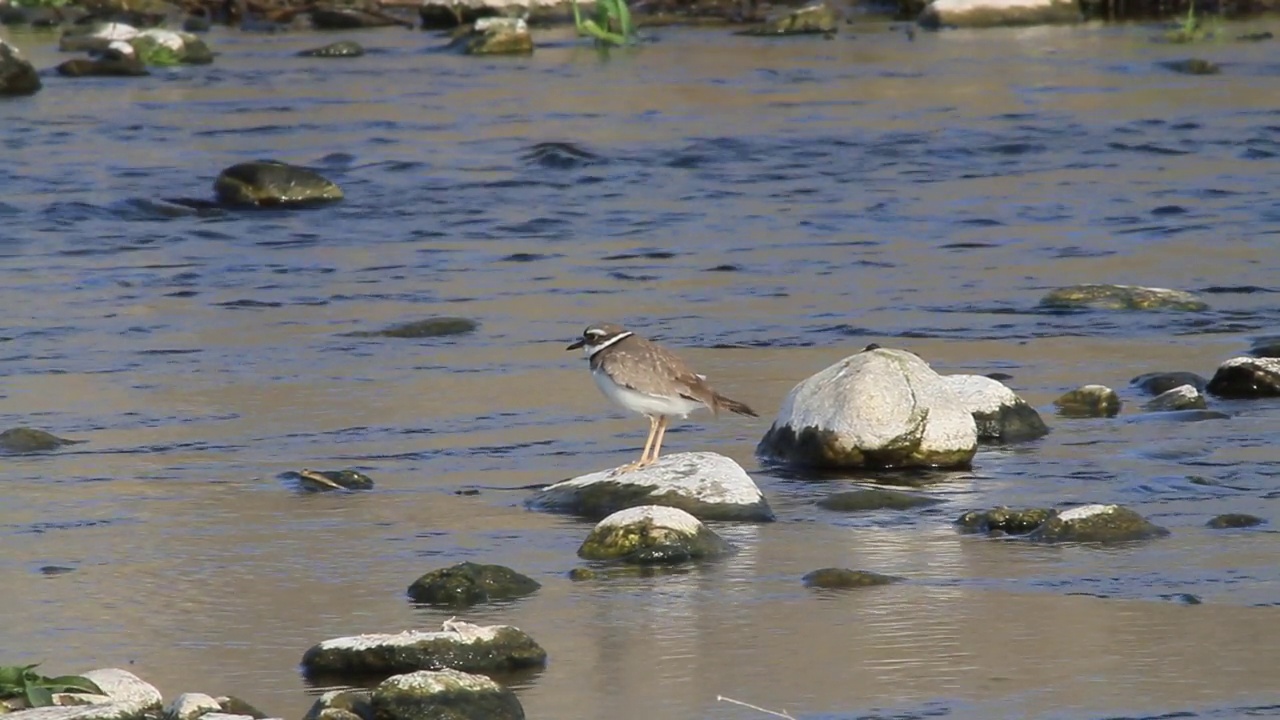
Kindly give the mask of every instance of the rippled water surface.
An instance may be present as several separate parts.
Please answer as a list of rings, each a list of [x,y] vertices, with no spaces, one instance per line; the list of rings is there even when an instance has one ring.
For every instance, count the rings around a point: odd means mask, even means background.
[[[294,58],[331,36],[212,33],[217,63],[131,79],[47,79],[38,96],[0,103],[0,428],[30,425],[85,442],[49,455],[5,457],[0,468],[0,590],[5,614],[3,662],[41,662],[60,673],[107,665],[130,667],[165,691],[234,692],[283,717],[299,717],[312,700],[296,669],[304,648],[331,635],[437,626],[449,613],[410,607],[403,590],[419,573],[465,559],[513,565],[545,584],[532,599],[464,613],[465,620],[518,624],[549,650],[549,667],[515,685],[530,718],[760,718],[715,698],[722,694],[807,717],[1043,717],[1280,715],[1279,402],[1215,402],[1229,419],[1192,423],[1143,420],[1128,379],[1144,371],[1212,369],[1280,326],[1280,123],[1274,43],[1197,47],[1225,69],[1219,77],[1176,76],[1156,63],[1188,56],[1187,48],[1149,44],[1149,27],[904,34],[873,24],[825,41],[768,42],[711,31],[661,29],[652,44],[604,59],[556,31],[531,59],[468,59],[434,52],[441,39],[403,29],[352,34],[373,53],[353,61]],[[763,409],[762,418],[688,422],[672,430],[665,449],[723,451],[752,470],[780,521],[717,528],[742,550],[724,563],[653,577],[575,584],[565,578],[588,523],[524,510],[524,487],[619,464],[638,453],[646,424],[607,406],[566,344],[591,320],[618,320],[678,348],[725,393]],[[753,458],[753,447],[793,383],[871,342],[915,350],[944,372],[999,372],[1052,423],[1053,434],[1032,444],[982,450],[972,472],[949,474],[930,490],[947,502],[923,511],[836,515],[812,504],[853,480],[782,477]],[[1124,502],[1174,532],[1136,548],[1038,547],[956,534],[950,521],[971,507],[1086,502]],[[163,200],[208,197],[219,169],[264,156],[313,166],[342,185],[348,199],[330,208],[292,213],[191,211]],[[1047,289],[1083,281],[1169,286],[1201,293],[1212,307],[1201,313],[1047,313],[1036,308]],[[1087,381],[1120,388],[1128,409],[1113,421],[1054,419],[1051,399]],[[357,495],[301,496],[276,476],[300,468],[362,468],[378,487]],[[907,583],[838,596],[805,591],[800,575],[831,564],[903,575]],[[433,315],[476,318],[477,333],[431,340],[356,338],[349,333]],[[1204,521],[1221,512],[1257,513],[1273,523],[1250,531],[1207,531]],[[42,68],[58,63],[53,35],[8,35]]]

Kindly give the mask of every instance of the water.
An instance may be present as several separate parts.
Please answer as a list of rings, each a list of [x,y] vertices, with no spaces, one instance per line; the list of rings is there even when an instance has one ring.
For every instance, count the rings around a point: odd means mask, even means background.
[[[464,620],[518,624],[548,649],[549,668],[515,684],[530,718],[760,718],[717,694],[809,717],[1279,716],[1280,578],[1275,530],[1208,531],[1207,518],[1232,510],[1280,520],[1276,401],[1215,402],[1231,419],[1198,423],[1140,422],[1129,377],[1176,368],[1205,374],[1277,327],[1280,119],[1272,93],[1279,71],[1270,44],[1150,45],[1151,29],[1130,27],[904,34],[873,24],[828,40],[771,42],[700,30],[661,29],[654,44],[602,58],[558,31],[529,59],[474,59],[435,53],[439,38],[402,30],[347,34],[375,52],[356,61],[294,58],[331,37],[213,32],[214,66],[160,71],[150,79],[49,79],[36,97],[0,103],[0,308],[0,428],[27,424],[86,442],[51,455],[3,458],[0,571],[8,662],[41,662],[54,673],[127,666],[171,696],[187,690],[239,694],[274,714],[298,718],[312,700],[296,668],[305,647],[329,636],[436,626],[451,613],[410,607],[403,591],[419,574],[463,559],[508,564],[544,582],[533,598],[463,613]],[[520,488],[622,463],[638,453],[646,424],[610,409],[567,344],[594,320],[621,321],[678,349],[723,392],[761,409],[763,418],[689,422],[672,429],[666,450],[716,449],[751,469],[780,517],[776,524],[719,527],[742,551],[724,563],[656,577],[575,585],[565,578],[588,524],[524,510],[522,489],[455,495],[463,487]],[[779,476],[751,453],[792,384],[871,342],[915,350],[944,372],[999,372],[1050,420],[1054,433],[1030,445],[982,450],[972,472],[947,474],[931,491],[947,501],[924,511],[839,515],[812,504],[850,481]],[[955,534],[949,522],[972,507],[1120,501],[1173,530],[1171,538],[1115,550],[1034,547]],[[263,156],[315,166],[346,189],[343,204],[309,212],[195,213],[162,200],[208,196],[219,169]],[[1080,282],[1124,282],[1200,291],[1213,307],[1205,313],[1044,313],[1035,304],[1048,288]],[[1052,419],[1051,399],[1087,381],[1120,388],[1128,409],[1112,421]],[[378,487],[360,495],[300,496],[275,476],[299,468],[362,468]],[[478,319],[478,333],[434,340],[358,339],[347,334],[434,314]],[[848,594],[806,592],[798,577],[832,564],[907,576],[908,583]],[[1222,76],[1176,76],[1156,64],[1196,53],[1222,64]],[[60,62],[50,35],[9,36],[42,68]]]

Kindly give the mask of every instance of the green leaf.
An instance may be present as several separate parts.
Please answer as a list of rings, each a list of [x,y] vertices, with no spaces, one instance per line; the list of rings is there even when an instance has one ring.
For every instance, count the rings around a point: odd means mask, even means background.
[[[87,678],[81,676],[67,675],[43,680],[42,685],[48,687],[56,692],[78,692],[105,695],[99,686]]]
[[[31,684],[26,686],[26,697],[29,704],[32,708],[45,707],[53,705],[53,699],[52,694],[49,689],[37,684]]]
[[[22,684],[22,678],[25,673],[31,666],[24,667],[22,666],[0,666],[0,686],[18,686]]]

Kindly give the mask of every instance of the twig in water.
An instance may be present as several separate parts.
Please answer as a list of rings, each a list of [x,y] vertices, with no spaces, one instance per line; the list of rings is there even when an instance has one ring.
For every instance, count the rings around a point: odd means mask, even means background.
[[[727,702],[758,711],[769,715],[787,720],[797,720],[792,716],[784,711],[780,712],[768,709],[724,696],[718,695],[716,700]]]

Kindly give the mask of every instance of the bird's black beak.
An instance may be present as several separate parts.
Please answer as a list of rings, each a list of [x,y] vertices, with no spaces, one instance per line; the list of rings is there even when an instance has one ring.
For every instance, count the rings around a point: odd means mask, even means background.
[[[565,351],[574,350],[581,348],[585,345],[585,339],[580,338],[576,341],[568,346]]]

